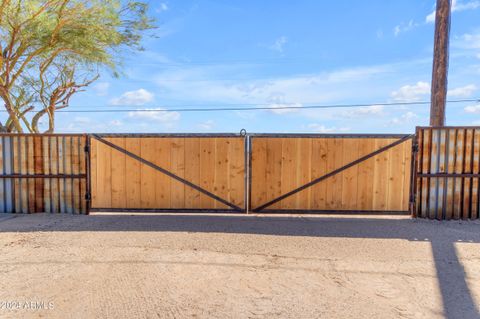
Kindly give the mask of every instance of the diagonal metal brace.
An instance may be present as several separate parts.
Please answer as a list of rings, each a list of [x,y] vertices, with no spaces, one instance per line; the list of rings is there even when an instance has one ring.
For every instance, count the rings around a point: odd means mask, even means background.
[[[214,199],[230,207],[236,211],[242,212],[244,210],[239,207],[229,202],[193,183],[184,179],[161,167],[139,156],[104,139],[98,135],[92,134],[91,136],[100,142],[144,164],[184,184],[204,194],[209,197]]]
[[[394,147],[405,142],[406,141],[411,139],[416,135],[407,135],[399,140],[392,143],[375,151],[360,158],[354,161],[324,175],[304,185],[297,188],[274,199],[254,209],[253,208],[253,212],[259,212],[272,205],[316,184],[322,181],[340,173],[352,167]]]

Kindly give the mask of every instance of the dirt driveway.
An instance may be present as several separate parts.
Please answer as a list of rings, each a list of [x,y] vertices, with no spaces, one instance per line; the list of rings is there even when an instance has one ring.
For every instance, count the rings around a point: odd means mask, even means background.
[[[399,217],[270,216],[159,214],[129,215],[100,214],[89,216],[40,215],[0,216],[0,318],[294,318],[478,318],[480,301],[480,222],[432,222]]]

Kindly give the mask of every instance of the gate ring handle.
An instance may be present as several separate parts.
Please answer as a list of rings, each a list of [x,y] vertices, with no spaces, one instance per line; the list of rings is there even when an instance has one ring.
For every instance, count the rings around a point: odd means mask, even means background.
[[[240,136],[244,137],[245,135],[246,137],[247,133],[246,129],[241,129],[240,132]]]

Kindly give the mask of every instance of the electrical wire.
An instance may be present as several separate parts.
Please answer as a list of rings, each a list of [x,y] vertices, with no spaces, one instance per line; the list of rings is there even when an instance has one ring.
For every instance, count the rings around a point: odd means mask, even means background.
[[[312,105],[303,105],[299,103],[280,103],[236,104],[222,104],[232,106],[230,107],[220,107],[190,108],[167,108],[167,106],[150,106],[147,108],[137,109],[130,109],[112,108],[109,106],[105,109],[76,109],[74,108],[87,107],[106,107],[104,106],[72,106],[68,109],[57,110],[56,113],[107,113],[130,112],[213,112],[236,111],[248,111],[271,110],[294,110],[317,109],[353,108],[376,106],[400,106],[423,105],[430,105],[430,101],[413,101],[411,102],[399,102],[377,103],[349,104]],[[474,99],[450,100],[446,102],[450,104],[457,103],[480,103],[480,98]],[[250,105],[250,107],[233,107],[236,106],[241,106],[242,105],[246,106]],[[0,110],[0,112],[8,112],[5,110]],[[41,110],[31,110],[34,112]]]

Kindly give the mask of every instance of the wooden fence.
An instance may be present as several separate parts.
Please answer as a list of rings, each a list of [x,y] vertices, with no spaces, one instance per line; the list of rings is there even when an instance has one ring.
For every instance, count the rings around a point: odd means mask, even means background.
[[[87,214],[92,203],[95,210],[233,211],[244,212],[249,209],[256,212],[365,212],[394,213],[411,211],[414,216],[436,219],[478,219],[480,215],[480,127],[419,127],[416,133],[412,160],[412,136],[396,135],[285,135],[253,134],[246,136],[228,134],[208,135],[94,135],[56,134],[52,135],[0,134],[0,213],[28,213],[41,212]]]
[[[39,212],[84,214],[88,212],[88,203],[85,198],[87,193],[87,158],[84,151],[88,138],[84,135],[20,135],[0,134],[0,212],[9,213],[32,213]]]
[[[446,127],[442,128],[418,127],[416,134],[416,141],[418,148],[416,154],[415,195],[416,199],[413,214],[419,217],[435,219],[479,219],[480,157],[480,127]]]
[[[152,210],[173,211],[182,210],[213,211],[222,210],[245,211],[245,183],[246,171],[245,138],[237,135],[221,135],[217,136],[205,135],[192,136],[174,135],[160,135],[105,135],[92,137],[92,210]]]
[[[409,212],[409,194],[411,175],[411,166],[412,136],[353,136],[345,135],[301,136],[289,135],[281,136],[273,135],[252,136],[251,141],[252,162],[251,167],[251,207],[254,211],[295,212],[337,211],[346,212]]]

